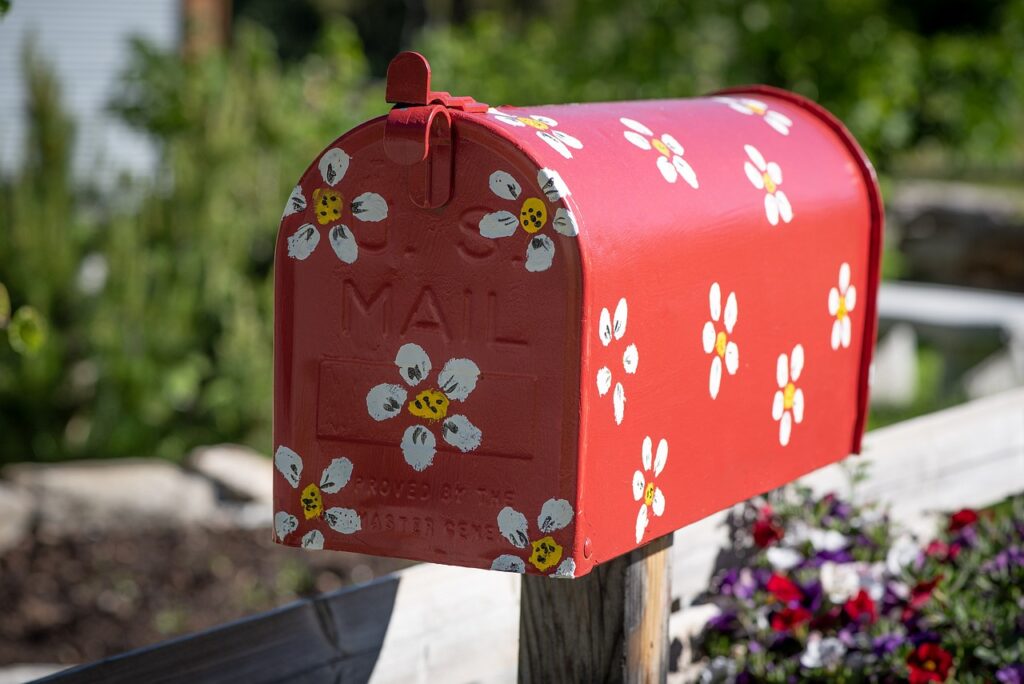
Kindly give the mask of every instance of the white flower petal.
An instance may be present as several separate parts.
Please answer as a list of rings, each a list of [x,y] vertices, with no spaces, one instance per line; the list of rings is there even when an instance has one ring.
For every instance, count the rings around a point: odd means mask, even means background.
[[[656,164],[661,174],[668,183],[675,183],[678,177],[678,172],[669,159],[659,155],[656,160]]]
[[[823,551],[834,552],[846,548],[850,541],[840,532],[836,530],[827,530],[819,528],[813,528],[810,532],[810,541],[813,548],[817,551]]]
[[[774,195],[777,203],[780,217],[786,223],[792,222],[793,217],[793,211],[787,195],[781,190],[777,190]]]
[[[801,423],[803,419],[805,406],[804,401],[804,393],[801,388],[797,388],[794,393],[792,410],[793,414],[793,418],[796,423]]]
[[[851,277],[851,271],[848,263],[845,262],[841,264],[839,271],[839,290],[844,293],[846,292],[850,285]]]
[[[497,170],[490,175],[488,183],[491,190],[495,195],[503,199],[510,200],[516,200],[521,196],[522,192],[521,186],[510,173],[501,170]]]
[[[401,447],[405,460],[414,470],[421,472],[431,465],[436,452],[436,438],[430,430],[420,425],[414,425],[407,428],[404,432]]]
[[[793,121],[780,112],[769,110],[765,115],[765,121],[774,129],[784,135],[788,135],[789,129],[792,125]]]
[[[613,407],[616,424],[621,424],[624,417],[624,408],[626,400],[625,398],[624,389],[621,383],[616,383],[613,393]]]
[[[297,488],[301,480],[301,476],[303,468],[302,459],[296,452],[289,448],[282,445],[275,451],[274,464],[277,470],[284,476],[286,480],[293,488]]]
[[[842,341],[842,322],[838,319],[834,319],[832,327],[831,338],[831,348],[834,350],[838,350]]]
[[[619,119],[622,124],[635,131],[648,137],[654,136],[653,131],[641,123],[632,119],[623,117]]]
[[[570,558],[565,558],[559,565],[555,571],[551,576],[554,578],[563,578],[570,579],[575,577],[576,565],[574,559]]]
[[[773,420],[777,421],[781,419],[784,409],[784,397],[783,392],[780,390],[775,392],[773,397],[772,412]]]
[[[655,516],[659,517],[663,515],[665,509],[666,501],[665,496],[661,489],[656,487],[654,493],[652,504],[652,511]]]
[[[550,132],[546,131],[537,131],[537,136],[563,157],[567,159],[572,158],[572,154],[566,144]]]
[[[328,467],[323,471],[319,486],[322,492],[330,494],[336,493],[346,486],[350,480],[353,470],[353,464],[351,460],[345,457],[341,457],[332,460]]]
[[[568,187],[557,172],[551,169],[543,168],[538,171],[538,184],[543,194],[547,197],[549,201],[554,202],[569,196],[571,194]]]
[[[467,453],[478,448],[482,440],[482,432],[463,415],[453,415],[446,418],[442,424],[441,432],[445,441],[462,452]]]
[[[306,223],[299,227],[292,235],[287,238],[287,248],[289,257],[300,260],[304,260],[310,256],[318,244],[320,239],[319,231],[311,224]]]
[[[381,421],[393,418],[399,414],[407,398],[407,391],[399,385],[383,383],[372,388],[368,393],[366,399],[368,413],[374,420]]]
[[[343,224],[339,224],[332,227],[329,231],[329,240],[333,250],[337,257],[344,263],[351,264],[357,260],[358,256],[358,246],[356,241],[354,235],[348,227]]]
[[[279,540],[282,541],[290,534],[298,528],[298,521],[296,517],[283,511],[278,511],[274,517],[274,524],[275,532]]]
[[[669,149],[674,155],[680,156],[684,154],[684,147],[671,135],[666,133],[661,136],[661,140]]]
[[[495,117],[495,118],[503,123],[516,127],[524,127],[527,125],[516,117],[496,110],[490,111]]]
[[[495,559],[492,563],[491,570],[524,574],[525,572],[525,563],[523,559],[509,554],[504,554]]]
[[[339,148],[332,148],[323,154],[318,163],[318,167],[324,182],[333,187],[344,177],[348,169],[350,163],[350,159],[349,155]]]
[[[727,333],[732,333],[738,318],[738,303],[734,292],[731,292],[727,299],[724,314],[724,322]]]
[[[573,518],[573,510],[571,505],[566,499],[558,499],[550,498],[543,505],[537,520],[538,527],[542,533],[546,534],[563,529],[570,524]]]
[[[528,117],[540,122],[550,127],[557,126],[557,121],[551,118],[541,115],[533,114]]]
[[[802,345],[798,344],[794,346],[790,360],[790,378],[794,383],[798,380],[804,366],[804,350]]]
[[[552,130],[551,133],[565,144],[570,147],[578,150],[583,148],[583,143],[573,136],[559,130]]]
[[[643,497],[646,484],[646,480],[642,471],[636,470],[633,475],[632,488],[634,499],[635,501],[639,501]]]
[[[667,462],[669,446],[666,439],[661,439],[658,444],[657,450],[655,454],[654,465],[654,474],[656,477],[660,475],[664,468]]]
[[[653,462],[653,440],[650,436],[646,436],[642,443],[642,463],[644,471],[650,472],[652,470]]]
[[[834,316],[838,313],[840,292],[834,287],[830,289],[828,297],[828,310],[830,315]]]
[[[627,374],[632,374],[636,373],[638,364],[638,350],[636,344],[628,345],[623,354],[623,365],[624,369]]]
[[[611,387],[612,379],[612,373],[609,368],[603,367],[597,371],[596,379],[599,396],[604,396]]]
[[[771,162],[767,164],[767,169],[766,169],[770,179],[777,185],[781,184],[783,179],[781,167],[775,162]]]
[[[702,344],[705,353],[710,353],[714,350],[717,335],[714,324],[711,321],[707,321],[702,330]]]
[[[628,310],[627,299],[621,298],[618,303],[615,310],[612,329],[614,338],[617,340],[621,339],[625,333],[627,324]]]
[[[649,521],[648,516],[648,508],[646,504],[641,503],[636,522],[635,533],[635,540],[638,545],[642,540]]]
[[[611,316],[607,308],[602,308],[599,319],[598,331],[600,340],[604,346],[608,346],[613,338],[613,334],[611,320]]]
[[[778,546],[772,546],[766,550],[766,559],[773,568],[777,570],[789,570],[796,567],[803,559],[802,554],[790,548]]]
[[[848,312],[853,311],[857,301],[857,291],[855,286],[850,285],[846,291],[845,298],[846,308]]]
[[[780,354],[777,360],[777,382],[779,389],[784,388],[789,381],[789,360],[787,354]]]
[[[304,535],[301,540],[301,547],[308,550],[322,550],[324,546],[324,535],[318,530],[312,530]]]
[[[748,144],[743,146],[748,156],[756,168],[763,173],[767,168],[766,162],[763,156],[758,149],[751,145]]]
[[[432,365],[428,356],[423,348],[413,343],[406,343],[398,350],[394,363],[398,368],[400,376],[410,386],[414,387],[429,375]]]
[[[560,234],[570,237],[576,237],[578,234],[578,225],[575,216],[570,210],[563,208],[557,208],[555,212],[552,224],[555,230]]]
[[[764,201],[764,205],[766,216],[770,224],[773,226],[777,225],[779,221],[779,205],[775,196],[769,193],[765,195]]]
[[[637,147],[643,150],[650,150],[652,147],[647,137],[633,130],[629,130],[622,132],[625,139]]]
[[[516,231],[520,224],[518,217],[510,212],[505,210],[485,214],[481,219],[478,227],[481,235],[484,237],[494,239],[507,237],[513,235]]]
[[[709,376],[709,391],[712,399],[716,399],[720,389],[722,375],[722,370],[723,366],[721,358],[716,354],[712,358]]]
[[[476,363],[469,359],[463,358],[449,359],[439,374],[438,379],[439,388],[449,399],[457,401],[464,401],[476,387],[480,372],[479,368]]]
[[[511,544],[518,548],[525,548],[529,545],[528,530],[528,522],[526,516],[510,507],[505,507],[499,513],[497,517],[497,521],[500,534]]]
[[[752,163],[748,161],[744,161],[744,171],[752,185],[759,190],[764,189],[764,182],[762,172],[758,171]]]
[[[307,202],[303,194],[301,185],[296,185],[292,191],[287,201],[282,215],[282,219],[290,215],[303,211],[307,208]]]
[[[792,420],[790,412],[785,411],[780,421],[779,434],[779,438],[781,446],[787,446],[790,440],[792,425]]]
[[[717,282],[713,282],[709,290],[709,309],[712,320],[716,322],[720,320],[722,307],[721,300],[721,288]]]
[[[729,341],[726,346],[725,357],[725,364],[727,372],[731,375],[735,375],[739,366],[739,353],[738,346],[735,342]]]
[[[388,205],[382,196],[376,193],[366,192],[356,197],[351,204],[351,210],[356,219],[366,222],[378,222],[386,218],[388,214]]]
[[[535,234],[531,238],[527,247],[525,269],[530,272],[541,272],[550,268],[555,254],[555,245],[552,239],[546,235],[542,234]]]
[[[841,343],[844,348],[849,348],[852,338],[852,326],[850,316],[845,316],[841,322]]]
[[[672,161],[673,165],[681,177],[694,189],[699,189],[699,183],[695,172],[690,164],[680,156],[673,156]]]
[[[333,507],[324,511],[324,518],[331,529],[342,534],[353,534],[361,529],[361,519],[357,512],[353,509],[337,507]]]

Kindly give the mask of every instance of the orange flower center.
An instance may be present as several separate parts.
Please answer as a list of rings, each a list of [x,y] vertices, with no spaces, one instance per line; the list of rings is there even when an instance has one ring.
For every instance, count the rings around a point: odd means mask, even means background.
[[[530,197],[523,204],[520,213],[520,224],[527,233],[534,233],[538,231],[545,225],[547,217],[547,210],[544,202],[537,198]]]
[[[543,538],[532,542],[532,551],[529,561],[539,570],[543,572],[558,564],[562,557],[563,549],[550,535]]]
[[[653,482],[649,482],[646,486],[644,493],[644,502],[646,506],[652,506],[655,494],[655,486]]]
[[[343,198],[337,191],[327,188],[319,188],[314,190],[313,197],[317,222],[321,225],[325,225],[333,221],[340,220]]]
[[[518,120],[526,125],[534,128],[538,130],[543,131],[548,130],[550,127],[546,124],[536,119],[528,117],[517,117]]]
[[[445,418],[449,404],[449,399],[443,392],[433,389],[427,389],[417,394],[408,404],[408,409],[411,414],[417,417],[432,420],[439,420]]]
[[[769,193],[773,193],[777,190],[777,186],[771,178],[767,172],[763,172],[763,179],[766,191]]]
[[[789,410],[793,407],[796,386],[791,382],[786,385],[784,389],[784,409]]]
[[[723,331],[719,331],[716,337],[715,346],[715,350],[719,357],[724,357],[726,349],[727,341],[727,334]]]
[[[319,518],[323,512],[323,505],[321,493],[317,485],[310,483],[302,492],[300,497],[305,519]]]
[[[671,151],[665,143],[659,139],[655,138],[651,140],[651,144],[658,152],[666,157],[671,157]]]

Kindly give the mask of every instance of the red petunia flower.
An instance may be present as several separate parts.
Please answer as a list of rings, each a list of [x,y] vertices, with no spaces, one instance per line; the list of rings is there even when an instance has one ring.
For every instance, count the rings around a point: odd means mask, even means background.
[[[944,682],[947,678],[953,663],[952,655],[934,643],[922,643],[908,656],[907,663],[909,670],[909,683],[914,684],[924,684],[928,682]]]
[[[929,557],[940,558],[946,556],[949,549],[948,545],[939,540],[932,540],[925,549],[925,554]]]
[[[977,522],[979,516],[975,510],[965,508],[953,514],[949,519],[948,530],[950,533],[954,533],[964,528]]]
[[[771,627],[774,631],[779,632],[789,631],[810,620],[813,614],[810,611],[802,607],[786,608],[773,614],[770,621]]]
[[[759,518],[755,523],[753,529],[753,536],[756,545],[761,548],[765,548],[777,542],[783,538],[784,534],[784,530],[773,520],[769,518]]]
[[[865,622],[872,625],[877,619],[877,612],[876,605],[874,601],[865,590],[861,589],[856,596],[848,600],[844,606],[844,610],[853,622]]]
[[[902,619],[905,623],[912,617],[914,612],[920,608],[929,601],[933,591],[938,584],[944,577],[940,574],[928,581],[924,582],[920,582],[912,588],[910,597],[902,615]]]
[[[768,581],[766,586],[769,592],[780,602],[787,603],[794,601],[800,601],[803,597],[803,592],[796,584],[784,576],[777,574],[773,574]]]

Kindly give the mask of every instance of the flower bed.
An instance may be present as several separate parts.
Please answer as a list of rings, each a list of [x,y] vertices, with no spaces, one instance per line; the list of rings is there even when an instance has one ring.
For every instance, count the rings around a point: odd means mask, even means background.
[[[721,612],[708,622],[696,645],[695,654],[705,660],[700,682],[880,681],[1024,683],[1024,494],[981,513],[966,509],[949,516],[934,539],[923,545],[901,531],[875,506],[857,506],[832,494],[816,499],[805,489],[790,489],[750,502],[733,517],[732,552],[745,562],[716,574],[708,593]]]

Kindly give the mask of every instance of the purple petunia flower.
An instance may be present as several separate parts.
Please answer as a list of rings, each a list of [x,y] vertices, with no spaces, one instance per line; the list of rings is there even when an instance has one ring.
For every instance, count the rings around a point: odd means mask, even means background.
[[[1024,663],[1020,663],[1000,668],[996,673],[996,679],[1002,684],[1024,684]]]
[[[892,653],[904,643],[904,636],[897,634],[888,634],[877,637],[874,640],[872,649],[875,655],[882,657]]]

